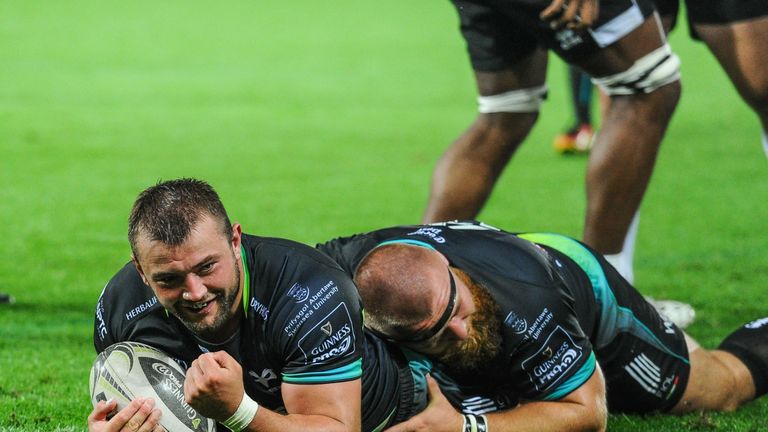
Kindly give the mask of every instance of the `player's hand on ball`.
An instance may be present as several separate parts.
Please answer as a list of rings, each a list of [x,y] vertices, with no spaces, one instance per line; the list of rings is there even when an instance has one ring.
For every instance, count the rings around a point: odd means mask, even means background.
[[[237,409],[244,395],[244,387],[242,379],[242,369],[238,362],[223,350],[213,353],[204,353],[195,360],[187,371],[184,387],[185,398],[187,403],[204,416],[221,421],[228,419]]]
[[[165,430],[159,423],[161,415],[161,411],[155,408],[155,404],[153,400],[148,398],[137,398],[109,419],[110,414],[113,413],[117,406],[116,400],[112,400],[105,402],[99,402],[88,417],[88,428],[89,432],[121,432],[125,431],[142,432],[164,432]]]
[[[457,411],[453,407],[442,393],[437,382],[429,375],[427,375],[429,402],[425,410],[405,422],[395,425],[384,432],[455,432],[461,430],[463,422],[463,416]]]

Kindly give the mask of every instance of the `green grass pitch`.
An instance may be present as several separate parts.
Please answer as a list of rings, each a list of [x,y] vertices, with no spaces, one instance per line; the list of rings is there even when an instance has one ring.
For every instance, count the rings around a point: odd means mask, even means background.
[[[424,206],[432,167],[443,150],[475,117],[474,86],[453,11],[448,2],[393,1],[387,2],[298,0],[282,2],[83,1],[49,2],[6,0],[0,3],[0,291],[16,295],[17,305],[0,307],[0,431],[83,430],[89,408],[86,377],[95,354],[91,343],[93,307],[104,283],[130,256],[125,234],[127,213],[137,193],[158,180],[190,175],[208,180],[218,189],[232,216],[249,232],[290,238],[309,243],[386,225],[418,222]],[[643,207],[636,260],[637,285],[646,294],[691,302],[699,314],[689,333],[710,348],[743,321],[767,315],[768,165],[760,145],[758,120],[739,98],[705,47],[690,41],[683,27],[671,39],[683,62],[684,93],[666,139]],[[551,150],[551,138],[569,122],[563,66],[553,58],[549,72],[550,96],[536,128],[509,166],[480,219],[511,230],[545,230],[580,236],[584,205],[584,157],[560,157]],[[651,417],[611,416],[611,431],[763,430],[768,413],[767,401],[759,401],[733,414]]]

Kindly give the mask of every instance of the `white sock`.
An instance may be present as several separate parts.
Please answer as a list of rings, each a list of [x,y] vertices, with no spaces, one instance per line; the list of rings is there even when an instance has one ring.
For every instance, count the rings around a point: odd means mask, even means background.
[[[605,255],[606,260],[617,269],[617,270],[626,280],[632,284],[634,284],[634,279],[633,260],[639,222],[639,210],[634,216],[624,240],[622,251],[616,254]]]
[[[768,157],[768,132],[764,131],[763,130],[762,139],[763,146],[767,157]]]

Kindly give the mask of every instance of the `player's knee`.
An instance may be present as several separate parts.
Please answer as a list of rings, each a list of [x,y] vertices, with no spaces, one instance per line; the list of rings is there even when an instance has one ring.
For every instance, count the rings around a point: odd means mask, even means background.
[[[483,151],[483,147],[487,147],[487,150],[493,153],[497,150],[502,150],[506,152],[510,152],[514,151],[530,132],[538,119],[538,111],[534,112],[517,112],[519,113],[505,112],[481,113],[477,121],[473,127],[475,136],[482,138],[473,140],[475,144],[475,151]]]
[[[478,97],[478,109],[480,116],[475,125],[475,134],[484,138],[476,141],[479,145],[492,146],[501,149],[510,154],[528,134],[537,120],[540,107],[545,99],[548,91],[546,85],[513,90],[497,94]]]
[[[613,75],[593,78],[593,83],[600,87],[604,93],[610,96],[623,96],[652,93],[660,89],[673,85],[671,89],[666,89],[671,101],[679,97],[680,61],[676,54],[674,54],[668,44],[664,45],[639,59],[628,69]]]

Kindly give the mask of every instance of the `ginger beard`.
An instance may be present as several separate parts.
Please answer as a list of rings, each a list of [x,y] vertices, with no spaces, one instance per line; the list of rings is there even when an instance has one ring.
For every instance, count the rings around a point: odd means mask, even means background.
[[[470,371],[477,370],[490,362],[498,355],[501,346],[500,335],[500,321],[497,314],[498,306],[487,290],[475,283],[463,272],[459,270],[455,273],[470,289],[476,310],[471,316],[467,338],[463,340],[457,340],[446,349],[443,353],[436,356],[439,361],[446,365],[448,369],[459,371]]]
[[[240,290],[240,260],[237,259],[233,251],[232,256],[234,263],[233,286],[228,290],[226,289],[222,290],[221,294],[217,294],[215,301],[218,302],[216,314],[210,324],[206,324],[204,320],[191,320],[187,318],[187,314],[182,303],[178,302],[174,305],[173,313],[188,329],[201,338],[205,340],[215,340],[218,333],[233,316],[233,307],[237,296]]]

